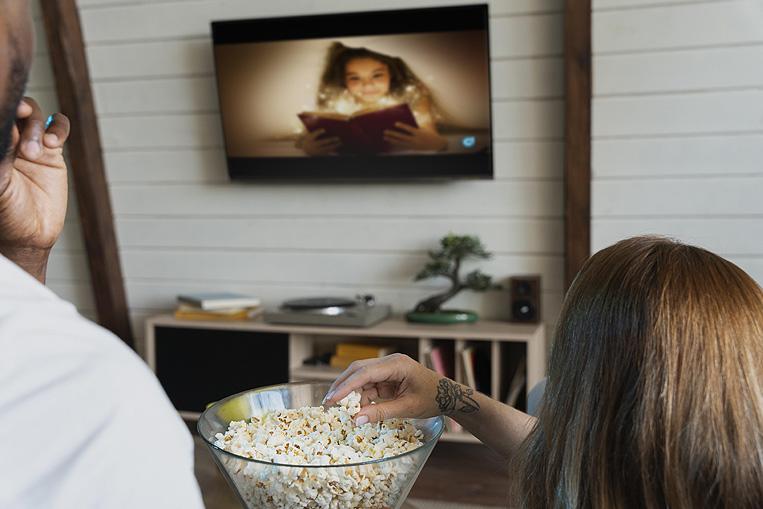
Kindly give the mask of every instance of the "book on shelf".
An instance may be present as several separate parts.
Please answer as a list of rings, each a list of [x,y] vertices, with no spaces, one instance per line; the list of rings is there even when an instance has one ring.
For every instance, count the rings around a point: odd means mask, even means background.
[[[261,302],[259,298],[241,294],[228,292],[202,292],[198,293],[181,294],[177,296],[178,303],[181,304],[195,307],[205,311],[232,309],[252,308],[261,306]]]
[[[439,346],[425,347],[421,354],[420,363],[425,367],[434,371],[443,376],[447,376],[452,378],[455,373],[455,358],[449,354],[453,351]],[[463,432],[463,427],[451,418],[446,416],[444,420],[446,431],[457,433]],[[452,373],[449,366],[452,366]]]
[[[452,348],[448,348],[443,346],[433,346],[430,351],[431,360],[434,371],[443,376],[453,379],[454,377],[454,360]]]
[[[258,307],[238,308],[230,308],[218,310],[205,310],[192,306],[180,304],[177,308],[174,313],[175,318],[181,320],[213,320],[228,321],[249,320],[254,318],[262,312],[262,308]]]
[[[429,349],[426,349],[422,352],[420,362],[425,368],[429,369],[434,370],[434,368],[432,363],[431,352]]]
[[[338,343],[336,346],[335,352],[337,356],[346,357],[354,357],[357,359],[363,359],[381,357],[388,355],[394,352],[394,348],[384,345],[384,346],[353,343]]]
[[[505,403],[510,406],[516,406],[517,403],[522,390],[526,384],[526,358],[523,357],[518,363],[511,380],[506,396]]]
[[[335,348],[335,354],[330,357],[330,367],[344,369],[348,367],[352,362],[365,359],[383,357],[394,352],[394,348],[386,345],[372,345],[353,343],[338,343]]]
[[[464,383],[473,389],[477,390],[477,384],[475,374],[475,352],[473,347],[467,345],[461,352],[462,360],[462,364],[464,372]]]

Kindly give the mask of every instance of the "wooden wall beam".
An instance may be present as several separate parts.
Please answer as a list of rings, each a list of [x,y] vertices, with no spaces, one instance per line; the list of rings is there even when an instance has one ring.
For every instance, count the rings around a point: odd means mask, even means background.
[[[564,165],[565,207],[565,289],[569,287],[576,274],[590,255],[591,185],[591,93],[592,88],[591,67],[591,0],[565,0],[564,36],[565,88],[565,158]]]
[[[70,168],[79,207],[79,214],[88,261],[95,303],[100,324],[113,332],[130,346],[134,347],[114,227],[109,191],[105,176],[100,137],[80,21],[75,0],[42,0],[41,4],[47,36],[49,53],[54,73],[61,112],[70,117],[72,129],[67,145]]]

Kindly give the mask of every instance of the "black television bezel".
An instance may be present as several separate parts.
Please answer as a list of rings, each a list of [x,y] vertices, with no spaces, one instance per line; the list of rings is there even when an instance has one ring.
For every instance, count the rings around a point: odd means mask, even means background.
[[[387,181],[453,179],[493,179],[493,131],[492,82],[490,65],[489,15],[487,3],[466,5],[425,8],[349,12],[344,13],[218,21],[211,22],[213,48],[219,45],[321,38],[469,30],[485,30],[488,63],[490,143],[484,151],[465,154],[445,154],[370,156],[283,157],[232,157],[228,154],[224,123],[222,125],[228,171],[230,179],[282,181],[306,180],[319,181]],[[219,92],[220,88],[217,59],[215,55],[215,74]],[[224,116],[220,96],[218,92],[220,115]]]

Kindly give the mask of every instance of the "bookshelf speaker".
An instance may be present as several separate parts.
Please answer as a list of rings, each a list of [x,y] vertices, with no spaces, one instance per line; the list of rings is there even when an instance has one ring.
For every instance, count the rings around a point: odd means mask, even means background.
[[[541,288],[539,275],[527,275],[510,277],[509,282],[511,301],[511,322],[536,323],[540,322],[541,317],[540,296]]]

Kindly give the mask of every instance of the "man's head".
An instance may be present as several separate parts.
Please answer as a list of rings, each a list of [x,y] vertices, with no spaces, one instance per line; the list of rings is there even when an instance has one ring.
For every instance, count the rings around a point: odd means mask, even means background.
[[[12,129],[16,116],[16,110],[23,94],[28,76],[34,46],[32,21],[27,0],[0,0],[0,161],[4,158],[10,146]]]

